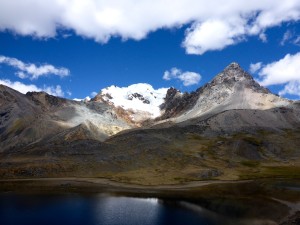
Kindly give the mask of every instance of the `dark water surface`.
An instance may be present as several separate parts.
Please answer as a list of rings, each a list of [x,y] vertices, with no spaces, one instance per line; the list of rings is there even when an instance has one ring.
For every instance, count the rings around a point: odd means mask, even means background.
[[[53,195],[25,195],[6,193],[0,195],[0,225],[54,225],[58,224],[69,225],[145,225],[163,225],[167,224],[178,225],[208,225],[221,224],[216,221],[221,219],[196,205],[184,202],[171,201],[165,202],[161,200],[150,198],[115,197],[106,195],[79,195],[75,194]]]
[[[262,181],[231,184],[230,183],[210,186],[206,188],[170,193],[158,193],[157,196],[165,196],[165,199],[151,198],[140,198],[116,196],[105,194],[87,194],[83,193],[79,194],[64,192],[60,194],[45,194],[45,192],[37,192],[42,194],[38,194],[25,185],[2,186],[2,188],[8,190],[12,187],[25,191],[32,191],[31,194],[18,194],[14,192],[0,192],[0,225],[114,225],[233,225],[272,225],[277,224],[293,212],[300,212],[300,180],[262,180]],[[148,196],[144,194],[141,196]]]

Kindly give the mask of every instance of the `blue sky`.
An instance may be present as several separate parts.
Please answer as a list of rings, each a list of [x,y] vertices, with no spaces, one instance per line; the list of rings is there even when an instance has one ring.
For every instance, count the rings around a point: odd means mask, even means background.
[[[167,12],[161,12],[164,8],[159,1],[143,1],[137,6],[140,11],[122,15],[121,21],[117,20],[120,16],[117,12],[125,12],[133,1],[109,1],[116,3],[103,12],[103,6],[88,0],[91,5],[96,4],[95,15],[100,16],[94,24],[88,6],[79,7],[81,21],[71,6],[79,4],[72,0],[67,1],[65,6],[57,5],[67,14],[66,18],[62,18],[54,13],[48,8],[51,1],[46,1],[38,6],[41,13],[34,14],[36,9],[28,6],[38,0],[24,0],[21,5],[18,0],[0,1],[0,82],[21,91],[42,90],[68,98],[83,98],[108,86],[115,85],[122,87],[137,83],[148,83],[157,88],[174,86],[182,91],[192,91],[205,84],[230,63],[234,61],[238,62],[248,72],[251,64],[256,64],[256,71],[252,65],[252,72],[255,78],[274,92],[293,99],[300,99],[300,1],[272,1],[272,8],[268,0],[245,4],[230,10],[221,7],[217,10],[204,5],[204,1],[194,1],[194,3],[200,5],[198,11],[192,7],[185,9],[189,15],[184,14],[180,1],[174,1],[179,5],[174,7],[174,16],[166,14],[170,9],[166,7]],[[217,11],[215,16],[206,15],[204,9]],[[162,79],[167,70],[169,80]],[[157,16],[161,24],[152,22]],[[228,4],[235,4],[239,1],[230,0]],[[141,13],[151,16],[146,20]],[[177,72],[172,73],[172,68],[177,68]],[[25,12],[15,13],[22,8]],[[217,4],[223,1],[211,0]],[[277,12],[283,7],[287,10]]]

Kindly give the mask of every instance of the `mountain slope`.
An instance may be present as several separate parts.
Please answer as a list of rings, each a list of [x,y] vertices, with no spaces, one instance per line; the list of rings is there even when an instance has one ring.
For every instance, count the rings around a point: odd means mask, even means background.
[[[209,83],[198,89],[197,91],[190,94],[178,95],[175,89],[169,90],[166,99],[168,100],[162,107],[166,113],[160,118],[172,124],[177,123],[192,124],[199,123],[195,121],[204,121],[213,116],[223,113],[223,121],[220,120],[222,116],[218,116],[218,122],[220,126],[230,128],[230,124],[235,121],[235,117],[243,117],[248,119],[245,122],[248,126],[267,127],[265,121],[259,117],[269,118],[269,122],[273,121],[278,121],[278,127],[282,127],[290,128],[293,123],[299,124],[299,112],[300,108],[293,101],[285,99],[273,94],[267,89],[261,86],[255,81],[251,75],[246,72],[236,63],[231,63]],[[246,115],[236,115],[243,110],[251,112],[251,113],[242,113]],[[231,110],[241,110],[230,113],[228,112],[224,113],[223,112]],[[283,116],[282,111],[289,111]],[[276,123],[270,124],[276,128]],[[284,126],[282,119],[287,122]],[[252,113],[257,109],[259,113]],[[285,115],[290,118],[284,119]],[[239,126],[244,126],[241,122]]]
[[[131,128],[132,126],[116,112],[114,108],[104,103],[96,103],[92,102],[88,103],[72,101],[52,96],[45,93],[31,92],[24,95],[10,88],[0,85],[0,113],[1,117],[0,124],[0,149],[3,150],[16,146],[23,146],[60,134],[60,137],[68,139],[73,136],[72,140],[79,138],[90,138],[102,141],[108,137],[122,130]]]

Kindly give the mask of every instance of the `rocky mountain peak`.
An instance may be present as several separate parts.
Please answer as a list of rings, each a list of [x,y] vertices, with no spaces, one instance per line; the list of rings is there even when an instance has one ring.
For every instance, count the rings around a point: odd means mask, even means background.
[[[252,76],[241,67],[238,63],[234,62],[232,62],[207,85],[209,86],[213,86],[217,85],[229,87],[229,88],[235,86],[237,82],[243,84],[244,87],[249,88],[256,92],[268,94],[269,93],[271,93],[267,88],[263,87],[257,82],[256,82]]]
[[[233,62],[229,64],[225,69],[225,70],[228,69],[242,69],[240,65],[236,62]]]
[[[234,63],[229,64],[226,68],[213,79],[213,82],[216,83],[231,82],[229,81],[234,82],[244,80],[248,80],[252,81],[253,79],[253,77],[244,70],[242,69],[238,63],[232,62]]]
[[[167,92],[164,104],[161,105],[161,109],[164,110],[164,114],[159,119],[165,119],[178,116],[184,114],[190,110],[195,109],[197,115],[205,112],[222,105],[226,102],[233,101],[232,105],[237,108],[241,108],[240,102],[247,102],[246,97],[244,96],[252,95],[247,93],[272,94],[267,88],[263,87],[247,72],[237,63],[233,62],[226,67],[223,71],[216,75],[212,81],[199,88],[194,92],[186,93],[179,95],[177,90],[171,87]]]
[[[177,89],[173,87],[172,87],[168,89],[167,92],[165,99],[165,100],[171,98],[176,97],[181,95],[181,92]]]

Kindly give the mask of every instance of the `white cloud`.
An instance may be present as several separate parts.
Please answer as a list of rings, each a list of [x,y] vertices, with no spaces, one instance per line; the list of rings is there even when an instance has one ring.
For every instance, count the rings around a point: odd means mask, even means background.
[[[185,71],[187,72],[182,72],[181,70],[174,67],[170,70],[169,71],[165,71],[163,77],[164,80],[178,79],[178,80],[182,81],[184,86],[189,86],[194,85],[199,83],[201,79],[201,75],[197,73],[193,72]]]
[[[282,96],[287,94],[291,95],[295,95],[299,97],[300,97],[300,80],[296,80],[298,81],[292,81],[290,82],[286,85],[285,85],[284,89],[279,92],[279,96],[280,95]]]
[[[16,73],[17,76],[22,79],[29,78],[32,80],[37,79],[41,76],[46,76],[52,74],[52,75],[56,75],[62,77],[69,76],[70,72],[68,69],[61,67],[63,68],[57,68],[52,65],[48,64],[44,64],[40,66],[38,66],[32,63],[25,63],[15,58],[8,57],[0,55],[0,64],[5,64],[14,68],[18,70]]]
[[[261,69],[262,67],[262,62],[257,62],[259,63],[251,63],[249,69],[250,73],[254,74],[255,73]]]
[[[264,32],[269,28],[290,21],[298,21],[300,17],[300,0],[254,0],[250,1],[232,0],[223,1],[219,0],[151,0],[105,0],[101,1],[93,0],[20,0],[10,0],[0,2],[0,31],[9,30],[22,35],[31,35],[41,38],[56,37],[58,29],[71,30],[78,35],[103,43],[107,42],[112,37],[120,37],[124,40],[129,39],[139,40],[146,37],[149,32],[164,28],[175,28],[183,25],[192,24],[187,31],[183,45],[189,54],[202,54],[207,51],[218,50],[245,40],[248,36],[257,35],[265,42]]]
[[[63,90],[62,90],[60,85],[58,85],[54,87],[53,86],[49,87],[50,86],[44,86],[42,90],[48,93],[49,94],[62,97],[64,96],[64,94]]]
[[[267,36],[265,33],[261,33],[259,34],[259,38],[262,42],[266,43],[268,41]]]
[[[181,70],[178,69],[174,67],[169,71],[165,71],[163,77],[164,80],[170,80],[178,77],[178,75],[180,75],[182,73]]]
[[[260,70],[259,75],[261,79],[260,83],[267,86],[269,85],[284,84],[288,82],[300,80],[300,52],[294,55],[287,54],[284,58],[279,60],[263,66],[264,67]]]
[[[51,95],[63,97],[64,96],[64,92],[62,90],[60,85],[54,86],[56,87],[50,86],[45,86],[45,85],[41,88],[37,87],[36,85],[30,84],[25,84],[17,81],[15,82],[6,79],[2,80],[0,78],[0,84],[7,86],[20,92],[24,94],[25,94],[28,92],[39,92],[43,91],[46,92]]]
[[[186,37],[183,43],[183,47],[185,47],[187,54],[198,54],[200,55],[210,50],[221,50],[230,45],[232,45],[242,40],[245,33],[244,25],[245,21],[238,19],[230,21],[216,20],[209,20],[202,23],[194,23],[192,27],[186,31]]]
[[[201,78],[200,74],[193,72],[185,72],[181,74],[178,78],[182,81],[183,81],[183,85],[186,86],[194,85],[199,83],[201,79]]]
[[[283,90],[279,91],[279,95],[285,95],[287,94],[300,96],[300,52],[293,55],[288,54],[283,58],[277,61],[270,63],[266,65],[262,65],[260,62],[255,64],[250,64],[250,71],[251,69],[251,65],[256,72],[259,71],[258,73],[260,78],[259,83],[264,86],[277,85],[285,85]]]

